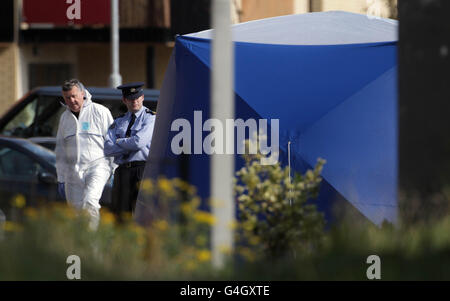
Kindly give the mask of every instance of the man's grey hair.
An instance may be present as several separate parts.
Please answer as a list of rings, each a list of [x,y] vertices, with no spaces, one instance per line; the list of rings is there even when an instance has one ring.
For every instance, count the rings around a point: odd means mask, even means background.
[[[62,86],[62,91],[70,91],[74,86],[78,87],[78,89],[82,92],[84,92],[85,89],[83,84],[77,79],[75,79],[65,80]]]

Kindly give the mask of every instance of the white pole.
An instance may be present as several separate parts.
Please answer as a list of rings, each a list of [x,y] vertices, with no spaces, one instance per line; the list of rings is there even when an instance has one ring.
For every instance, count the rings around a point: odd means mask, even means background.
[[[233,46],[231,36],[231,26],[230,21],[231,9],[229,0],[214,0],[212,4],[212,22],[214,30],[212,45],[212,67],[211,88],[212,94],[211,113],[211,117],[220,120],[225,130],[226,119],[234,119],[234,63]],[[234,217],[235,207],[233,195],[234,159],[234,155],[230,154],[213,154],[211,158],[211,186],[212,212],[216,221],[212,229],[212,264],[217,268],[223,268],[225,261],[225,254],[232,251],[234,242],[232,225],[234,222]],[[228,144],[223,150],[229,149]]]
[[[109,87],[114,88],[122,84],[122,78],[119,72],[119,7],[118,0],[111,0],[111,34],[110,32],[111,38],[111,74],[109,78]]]

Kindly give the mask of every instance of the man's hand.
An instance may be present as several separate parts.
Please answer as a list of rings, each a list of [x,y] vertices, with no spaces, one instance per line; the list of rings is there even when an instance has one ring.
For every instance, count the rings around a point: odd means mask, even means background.
[[[59,194],[62,198],[66,199],[65,190],[65,183],[58,182],[57,185],[58,185],[57,188]]]

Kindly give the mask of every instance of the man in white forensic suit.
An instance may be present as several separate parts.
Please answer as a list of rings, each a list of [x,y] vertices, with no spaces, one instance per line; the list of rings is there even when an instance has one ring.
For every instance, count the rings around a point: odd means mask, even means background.
[[[66,105],[66,109],[61,116],[56,139],[56,164],[58,183],[58,191],[67,201],[71,205],[80,210],[86,210],[90,217],[89,227],[94,230],[98,227],[100,217],[99,213],[100,207],[99,203],[104,187],[114,170],[114,164],[111,159],[104,156],[104,142],[109,127],[113,122],[113,118],[109,109],[99,104],[92,102],[91,95],[78,79],[71,79],[64,82],[62,86],[62,94]]]

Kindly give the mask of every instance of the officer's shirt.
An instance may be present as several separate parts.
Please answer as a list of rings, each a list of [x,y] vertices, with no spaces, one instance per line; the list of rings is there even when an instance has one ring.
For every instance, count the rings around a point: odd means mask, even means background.
[[[106,136],[104,151],[106,156],[114,156],[114,163],[120,165],[128,162],[137,161],[146,161],[148,156],[154,128],[155,117],[150,110],[143,106],[139,111],[135,113],[136,119],[131,129],[130,137],[126,138],[126,132],[131,119],[131,112],[128,112],[122,116],[118,117],[110,127]]]

